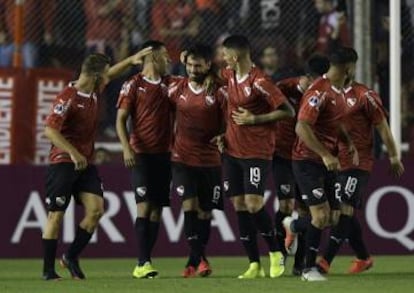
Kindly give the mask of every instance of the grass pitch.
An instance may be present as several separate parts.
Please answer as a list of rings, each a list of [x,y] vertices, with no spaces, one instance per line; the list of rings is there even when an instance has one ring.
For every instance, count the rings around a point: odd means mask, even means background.
[[[65,277],[62,281],[46,282],[40,279],[42,260],[34,259],[0,260],[0,293],[34,293],[38,292],[69,293],[121,293],[125,292],[144,293],[148,292],[185,293],[218,293],[222,292],[239,293],[271,292],[276,293],[322,293],[326,292],[333,293],[355,293],[359,292],[382,293],[407,293],[414,292],[414,256],[376,256],[373,269],[358,275],[349,276],[345,273],[351,261],[351,257],[338,257],[332,267],[328,282],[307,283],[291,275],[291,267],[292,259],[289,259],[285,275],[277,279],[239,280],[235,277],[247,268],[247,258],[235,257],[211,257],[210,261],[213,267],[213,275],[207,278],[184,279],[179,276],[186,261],[181,258],[159,258],[153,260],[153,264],[160,272],[160,278],[138,280],[130,277],[135,263],[135,259],[82,259],[81,264],[88,279],[84,281],[75,281],[69,278],[69,272],[58,269],[58,273]],[[263,265],[268,268],[268,257],[262,257]]]

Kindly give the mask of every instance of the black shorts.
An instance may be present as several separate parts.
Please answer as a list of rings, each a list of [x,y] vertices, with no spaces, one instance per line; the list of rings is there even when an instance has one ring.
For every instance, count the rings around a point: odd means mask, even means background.
[[[292,162],[293,171],[298,184],[302,200],[308,206],[318,205],[327,201],[333,210],[338,209],[340,203],[338,199],[335,195],[335,187],[337,174],[333,172],[328,172],[325,166],[322,164],[306,160],[296,160]]]
[[[47,169],[46,182],[46,205],[48,211],[65,211],[69,204],[72,195],[73,195],[77,204],[80,204],[79,194],[85,192],[93,194],[98,196],[103,197],[103,187],[102,182],[94,165],[88,165],[87,168],[81,171],[75,171],[74,163],[68,163],[62,163],[50,164]]]
[[[367,171],[356,169],[352,169],[348,170],[339,172],[337,177],[336,194],[340,202],[350,205],[357,209],[361,207],[362,199],[362,192],[364,192],[369,180],[370,173]]]
[[[171,176],[171,168],[170,153],[159,153],[155,154],[136,154],[136,164],[132,171],[132,185],[134,190],[136,203],[147,202],[158,207],[168,206],[170,203],[169,199]]]
[[[271,168],[271,160],[257,159],[245,159],[237,158],[227,155],[223,155],[223,165],[224,181],[223,185],[226,196],[230,197],[249,194],[259,195],[263,196],[267,181],[268,174]]]
[[[221,167],[196,167],[174,162],[172,165],[173,191],[184,200],[197,197],[199,202],[200,209],[204,211],[210,211],[214,209],[223,210],[223,203],[221,179]]]
[[[298,197],[298,189],[292,168],[292,160],[286,159],[279,156],[274,156],[272,163],[273,173],[273,178],[277,196],[279,200],[293,199]]]

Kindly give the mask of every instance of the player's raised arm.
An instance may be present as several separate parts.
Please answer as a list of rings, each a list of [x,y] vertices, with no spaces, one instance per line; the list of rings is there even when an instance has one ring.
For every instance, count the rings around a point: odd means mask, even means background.
[[[116,78],[123,74],[131,66],[135,65],[142,64],[143,60],[143,56],[144,57],[152,52],[152,48],[150,46],[139,51],[135,54],[117,63],[109,68],[108,75],[109,79],[111,80]]]

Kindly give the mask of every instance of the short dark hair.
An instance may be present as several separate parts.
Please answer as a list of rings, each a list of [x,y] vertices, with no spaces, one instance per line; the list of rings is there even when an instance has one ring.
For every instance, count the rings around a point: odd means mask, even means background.
[[[250,44],[247,38],[248,37],[246,37],[242,35],[231,35],[224,40],[223,45],[223,46],[227,48],[232,49],[243,51],[250,51]]]
[[[85,59],[82,64],[82,73],[89,75],[93,75],[100,74],[104,71],[105,67],[110,64],[111,61],[109,57],[103,54],[98,53],[94,53],[89,55],[85,58]]]
[[[156,40],[149,40],[145,42],[144,42],[141,47],[141,50],[147,48],[152,47],[153,50],[158,50],[163,47],[165,47],[165,44],[163,42]]]
[[[334,50],[333,50],[329,56],[329,60],[331,64],[336,65],[338,65],[357,62],[358,58],[358,54],[357,53],[353,48],[347,47],[339,47]]]
[[[328,71],[330,64],[329,59],[326,57],[322,55],[316,54],[309,58],[305,66],[305,73],[310,76],[315,77],[321,76]]]
[[[186,49],[187,53],[186,58],[187,60],[188,56],[192,56],[196,58],[201,58],[205,60],[207,62],[212,61],[214,56],[214,51],[212,47],[202,43],[197,43],[190,46]]]

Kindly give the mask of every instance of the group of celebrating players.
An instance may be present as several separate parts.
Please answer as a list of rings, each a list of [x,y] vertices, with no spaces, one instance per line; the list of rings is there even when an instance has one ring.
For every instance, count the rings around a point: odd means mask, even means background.
[[[350,269],[350,273],[358,273],[370,268],[373,262],[364,244],[358,220],[354,215],[354,209],[358,208],[372,167],[373,129],[377,129],[387,149],[393,173],[400,177],[404,170],[387,123],[386,112],[377,93],[354,80],[357,53],[352,48],[338,47],[328,57],[315,56],[308,60],[305,75],[275,83],[251,62],[249,41],[242,35],[232,35],[223,41],[223,55],[227,68],[216,69],[213,63],[213,49],[206,45],[194,43],[180,55],[188,77],[167,75],[169,56],[164,43],[153,40],[146,42],[138,53],[111,67],[106,56],[94,53],[85,59],[80,76],[57,96],[47,119],[45,133],[52,143],[46,186],[46,201],[49,214],[43,234],[44,259],[43,274],[44,280],[60,280],[55,268],[58,235],[64,213],[72,197],[85,208],[85,216],[79,224],[74,241],[60,260],[60,264],[68,269],[74,279],[85,279],[77,259],[90,239],[104,211],[102,184],[96,168],[92,164],[94,139],[96,132],[99,95],[108,81],[122,73],[131,65],[142,64],[142,71],[125,82],[119,95],[116,128],[122,146],[125,165],[131,169],[137,212],[134,228],[138,243],[138,262],[133,271],[135,278],[153,278],[159,274],[151,262],[152,251],[157,238],[162,209],[169,204],[170,193],[181,197],[184,214],[184,233],[190,249],[187,263],[182,273],[182,277],[209,276],[212,269],[204,251],[208,244],[213,209],[223,209],[223,194],[229,198],[236,212],[241,242],[249,259],[249,268],[237,277],[243,279],[264,278],[266,273],[260,261],[257,237],[258,231],[268,246],[270,261],[269,277],[278,278],[284,273],[287,254],[295,254],[293,273],[308,281],[323,281],[333,259],[344,240],[348,239],[357,256]],[[270,171],[272,173],[280,206],[275,216],[275,226],[264,206],[264,191]],[[317,262],[322,230],[331,226],[328,247]],[[299,217],[292,218],[295,202]]]

